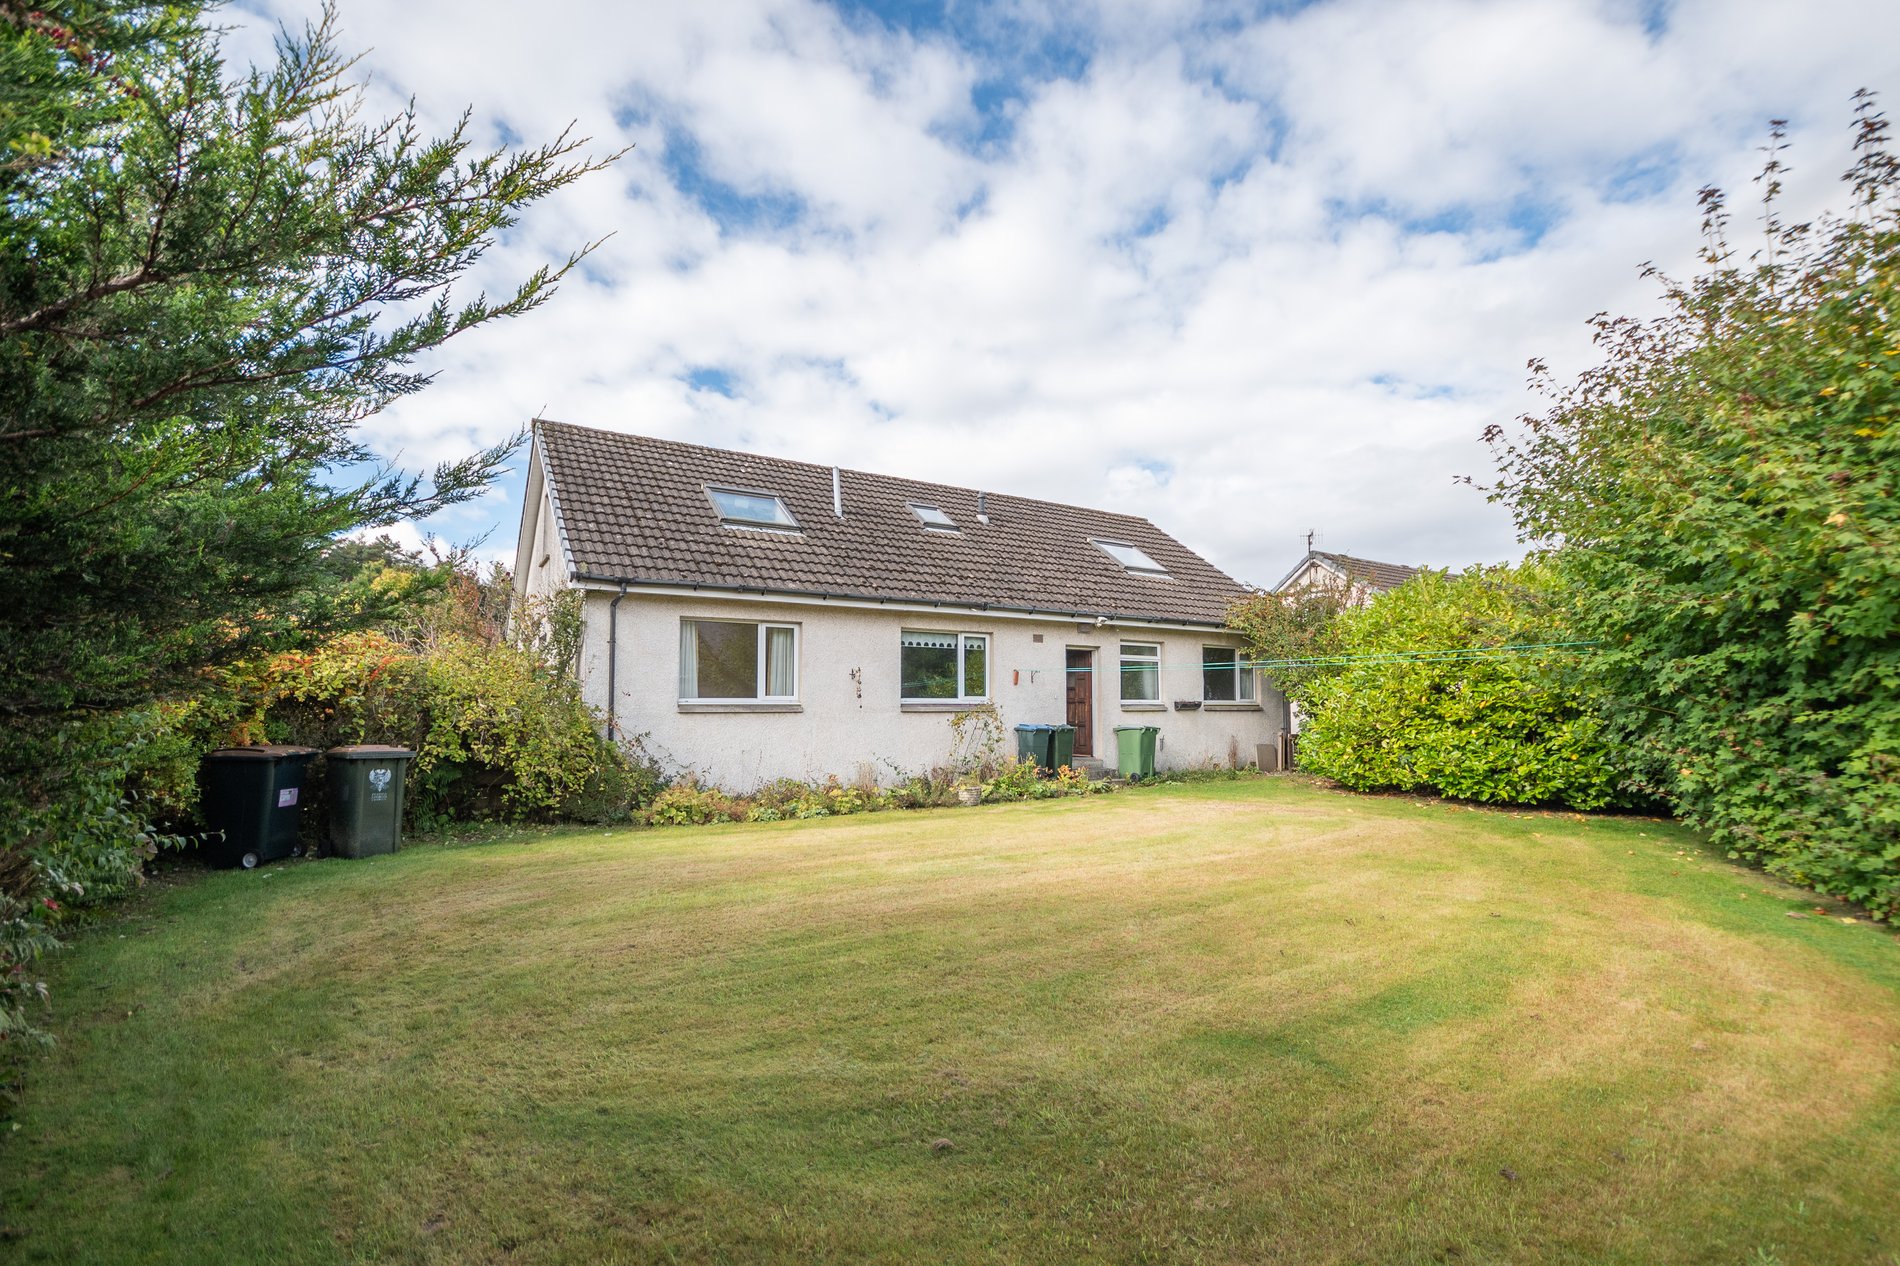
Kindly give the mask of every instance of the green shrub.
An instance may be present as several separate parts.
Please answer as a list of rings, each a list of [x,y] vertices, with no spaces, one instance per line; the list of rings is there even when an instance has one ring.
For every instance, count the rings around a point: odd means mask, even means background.
[[[370,742],[404,745],[418,753],[409,770],[405,810],[413,827],[426,830],[459,820],[561,818],[600,822],[625,820],[656,797],[666,780],[636,739],[618,747],[603,740],[573,678],[554,671],[530,650],[455,634],[439,635],[423,646],[404,644],[380,632],[341,637],[313,651],[282,654],[227,674],[222,691],[199,702],[188,722],[206,748],[225,742],[287,742],[321,747]]]
[[[1041,785],[1037,762],[1032,758],[1002,758],[997,761],[997,773],[982,783],[982,799],[986,802],[1012,801],[1033,798]]]
[[[1551,542],[1575,584],[1578,627],[1603,643],[1604,680],[1621,701],[1616,718],[1653,788],[1735,854],[1761,860],[1774,873],[1900,917],[1900,424],[1900,166],[1887,145],[1887,122],[1862,94],[1846,212],[1787,225],[1778,220],[1776,168],[1764,173],[1764,249],[1746,260],[1725,236],[1727,214],[1719,191],[1704,193],[1704,268],[1686,283],[1663,279],[1667,310],[1650,321],[1600,317],[1595,324],[1604,362],[1552,394],[1552,407],[1515,433],[1493,428],[1502,474],[1494,495],[1510,505],[1525,539]]]
[[[694,825],[746,820],[749,807],[745,801],[732,799],[715,789],[702,787],[692,780],[683,780],[659,792],[644,814],[644,819],[648,824],[657,826]]]
[[[95,716],[64,725],[0,729],[0,839],[0,1058],[0,1086],[11,1085],[20,1053],[45,1041],[37,1024],[47,991],[32,969],[36,959],[57,946],[58,928],[77,912],[125,893],[141,882],[141,864],[169,840],[150,824],[158,790],[175,797],[176,751],[160,709],[146,708]]]
[[[950,806],[956,802],[960,777],[953,768],[940,766],[920,774],[910,775],[894,786],[885,794],[890,807],[902,809],[921,809]]]
[[[1565,642],[1554,604],[1556,577],[1550,565],[1533,562],[1517,568],[1473,569],[1459,576],[1426,572],[1366,606],[1339,614],[1336,638],[1346,661],[1292,689],[1306,717],[1298,745],[1301,767],[1357,790],[1429,791],[1467,800],[1594,809],[1630,802],[1625,775],[1604,732],[1603,704],[1587,675],[1588,658],[1569,651],[1422,661],[1403,658],[1421,652]]]

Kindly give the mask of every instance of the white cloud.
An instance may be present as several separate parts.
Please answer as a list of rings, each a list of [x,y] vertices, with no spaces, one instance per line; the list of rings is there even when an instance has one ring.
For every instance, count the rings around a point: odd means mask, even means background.
[[[513,5],[345,1],[346,42],[367,46],[379,110],[410,94],[437,129],[472,102],[481,134],[544,139],[572,120],[602,148],[638,143],[618,166],[532,209],[474,279],[494,289],[586,239],[615,234],[544,310],[457,341],[434,359],[438,384],[376,421],[376,444],[422,464],[506,433],[533,414],[1146,513],[1244,580],[1270,584],[1316,528],[1328,546],[1397,561],[1456,564],[1513,553],[1507,517],[1453,478],[1489,469],[1479,432],[1525,409],[1524,363],[1535,354],[1567,373],[1591,356],[1584,319],[1597,310],[1648,310],[1656,289],[1635,272],[1648,259],[1684,272],[1696,246],[1694,189],[1713,180],[1734,190],[1742,224],[1767,117],[1794,119],[1792,214],[1823,204],[1845,159],[1850,91],[1900,85],[1900,5],[1853,1],[1679,0],[1656,28],[1637,0],[1332,0],[1256,17],[1233,6],[1037,0],[962,9],[964,43],[942,30],[906,33],[805,0],[538,5],[529,21]],[[773,230],[724,227],[705,197],[764,199],[800,213]],[[451,537],[494,519],[513,532],[513,489],[430,526]],[[728,374],[735,398],[681,381],[705,367]],[[255,27],[234,36],[234,53],[259,47]],[[984,113],[999,84],[1013,104]]]

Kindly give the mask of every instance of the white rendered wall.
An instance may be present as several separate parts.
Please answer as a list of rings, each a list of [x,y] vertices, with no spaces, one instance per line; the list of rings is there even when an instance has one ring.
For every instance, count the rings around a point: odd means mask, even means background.
[[[1165,769],[1253,761],[1257,744],[1271,741],[1284,724],[1284,701],[1261,681],[1257,706],[1217,705],[1177,712],[1173,699],[1200,700],[1202,645],[1238,645],[1232,635],[1086,626],[1071,621],[935,615],[721,598],[653,596],[634,590],[618,604],[614,715],[622,737],[642,736],[649,749],[672,767],[696,772],[709,783],[740,793],[778,777],[855,779],[864,768],[883,784],[952,759],[951,709],[900,706],[900,631],[906,628],[989,634],[990,693],[1006,729],[1006,751],[1014,752],[1014,724],[1065,722],[1065,652],[1071,648],[1094,648],[1094,755],[1111,769],[1116,765],[1114,725],[1157,725],[1161,731],[1156,763]],[[680,622],[685,617],[792,623],[800,629],[797,710],[703,711],[681,703],[678,696]],[[609,614],[615,595],[595,590],[587,596],[580,672],[588,702],[607,713]],[[1119,643],[1124,639],[1162,645],[1161,706],[1126,707],[1119,702]]]

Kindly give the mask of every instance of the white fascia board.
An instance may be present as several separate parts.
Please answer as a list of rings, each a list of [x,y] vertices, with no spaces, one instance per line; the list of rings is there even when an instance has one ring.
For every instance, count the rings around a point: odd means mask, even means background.
[[[625,591],[631,596],[684,597],[723,601],[747,602],[917,614],[965,616],[978,619],[1067,624],[1091,623],[1096,617],[1074,613],[1025,611],[898,600],[882,600],[725,589],[690,585],[638,585],[630,588],[613,581],[582,580],[575,582],[584,589],[613,595]],[[1232,633],[1222,626],[1115,617],[1099,627],[1106,629],[1145,629],[1205,634]]]
[[[575,584],[577,577],[566,531],[564,517],[560,509],[555,481],[548,466],[545,449],[539,442],[538,432],[534,447],[540,458],[541,481],[552,511],[551,517],[554,524],[566,580],[569,585]]]

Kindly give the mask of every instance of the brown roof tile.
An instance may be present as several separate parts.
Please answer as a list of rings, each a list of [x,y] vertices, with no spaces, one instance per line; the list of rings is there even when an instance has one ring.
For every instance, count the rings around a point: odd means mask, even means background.
[[[1143,518],[993,493],[985,494],[988,524],[977,521],[977,491],[850,470],[842,471],[844,518],[834,517],[830,467],[539,420],[534,426],[578,578],[621,582],[699,584],[714,587],[1021,609],[1082,616],[1102,615],[1216,625],[1244,587]],[[795,534],[723,526],[703,491],[707,484],[751,488],[779,495],[801,527]],[[1094,537],[1133,543],[1167,570],[1167,578],[1130,573],[1089,542]],[[912,501],[935,505],[957,522],[960,532],[926,531],[907,506]]]

